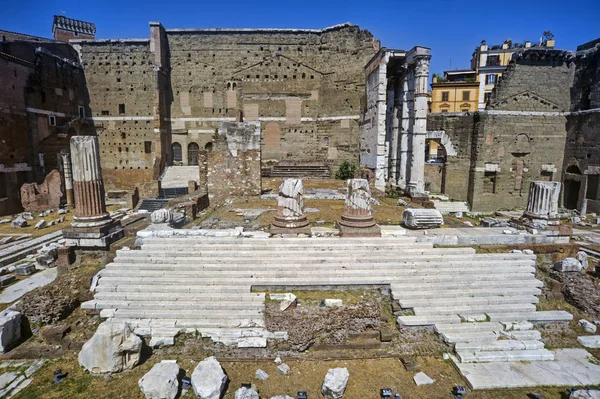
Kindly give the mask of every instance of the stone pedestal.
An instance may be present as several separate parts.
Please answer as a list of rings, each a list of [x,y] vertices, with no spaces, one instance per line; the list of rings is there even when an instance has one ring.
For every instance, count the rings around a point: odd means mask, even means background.
[[[337,226],[340,231],[340,237],[381,237],[381,228],[376,224],[372,215],[371,200],[371,196],[368,181],[364,179],[349,179],[347,183],[348,189],[345,205],[345,209],[341,216],[341,220],[337,222]]]
[[[57,250],[58,255],[56,263],[58,276],[64,274],[68,271],[69,266],[75,262],[75,253],[72,247],[64,246],[60,246]]]
[[[73,184],[72,173],[71,158],[69,153],[61,153],[62,162],[63,166],[63,173],[65,184],[66,197],[67,205],[71,209],[74,205],[74,197]]]
[[[303,184],[301,179],[287,179],[279,186],[278,205],[278,211],[271,228],[271,234],[304,234],[311,235],[310,226],[306,217],[303,213]]]
[[[104,189],[102,178],[99,151],[98,138],[94,136],[72,136],[70,145],[71,149],[75,208],[75,213],[71,227],[63,230],[63,234],[68,246],[72,246],[88,248],[108,248],[109,244],[123,237],[123,231],[119,222],[114,221],[106,210]]]
[[[561,187],[561,182],[535,181],[530,184],[527,208],[523,215],[535,219],[541,219],[550,220],[558,218],[558,205]]]

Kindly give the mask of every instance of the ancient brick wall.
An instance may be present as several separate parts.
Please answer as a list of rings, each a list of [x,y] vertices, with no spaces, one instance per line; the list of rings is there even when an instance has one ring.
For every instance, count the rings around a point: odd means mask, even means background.
[[[85,71],[90,100],[91,116],[94,122],[94,127],[99,137],[104,180],[106,189],[133,188],[138,184],[157,179],[160,172],[159,168],[155,167],[156,151],[161,145],[158,134],[154,131],[153,101],[155,88],[154,55],[150,50],[150,40],[138,41],[92,41],[76,42]]]
[[[211,196],[237,196],[241,195],[248,196],[261,195],[261,181],[260,177],[261,169],[260,144],[261,131],[259,122],[232,122],[223,124],[222,128],[213,136],[213,150],[208,153],[208,191]]]
[[[0,194],[0,214],[14,213],[21,210],[20,191],[21,185],[28,182],[42,182],[49,171],[53,169],[61,169],[57,154],[69,149],[68,136],[74,134],[93,133],[80,124],[88,111],[86,87],[82,69],[78,62],[77,53],[69,45],[33,37],[29,42],[29,35],[15,35],[0,43],[0,84],[3,88],[0,92],[0,143]]]
[[[173,131],[188,135],[187,140],[179,139],[185,145],[194,142],[202,148],[222,122],[235,121],[240,114],[244,121],[260,121],[263,134],[263,161],[318,161],[332,165],[332,170],[345,159],[358,164],[358,121],[360,98],[364,88],[363,66],[375,52],[372,34],[357,27],[347,25],[321,31],[295,30],[167,30],[170,53],[171,79],[173,98],[171,117]]]
[[[571,91],[571,107],[572,113],[568,115],[566,124],[567,136],[563,169],[564,203],[570,207],[576,205],[577,209],[587,208],[587,212],[593,212],[600,213],[600,50],[600,39],[581,46],[576,54],[576,68],[573,87]]]
[[[471,155],[471,140],[474,128],[474,114],[448,114],[429,114],[427,121],[427,131],[443,131],[447,137],[440,140],[435,140],[445,144],[446,157],[445,170],[445,182],[444,193],[449,195],[452,199],[466,201],[469,187],[469,175]],[[435,184],[434,179],[439,178],[434,175],[429,177],[426,172],[425,179],[426,183]]]

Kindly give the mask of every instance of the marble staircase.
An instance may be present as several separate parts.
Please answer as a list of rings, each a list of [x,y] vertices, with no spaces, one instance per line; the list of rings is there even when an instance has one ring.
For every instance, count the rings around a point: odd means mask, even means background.
[[[160,179],[161,183],[161,188],[165,189],[169,188],[173,188],[188,187],[188,182],[192,180],[199,182],[199,166],[195,165],[196,166],[168,166],[164,171]]]

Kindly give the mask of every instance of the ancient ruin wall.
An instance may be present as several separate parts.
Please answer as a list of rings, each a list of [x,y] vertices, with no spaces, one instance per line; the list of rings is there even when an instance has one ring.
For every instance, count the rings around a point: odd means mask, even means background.
[[[154,130],[153,118],[154,74],[153,68],[154,55],[150,50],[150,40],[137,41],[83,41],[76,44],[84,67],[90,98],[91,116],[100,141],[100,152],[104,178],[106,189],[123,188],[133,188],[136,184],[155,180],[159,172],[155,170],[155,148],[161,145]]]
[[[323,31],[295,30],[167,30],[169,44],[173,101],[171,109],[173,140],[181,143],[185,153],[188,144],[195,143],[201,147],[205,146],[221,123],[239,120],[261,122],[263,161],[316,161],[330,164],[334,168],[345,159],[358,164],[358,122],[360,98],[364,89],[363,65],[376,53],[372,34],[355,26],[344,25]]]

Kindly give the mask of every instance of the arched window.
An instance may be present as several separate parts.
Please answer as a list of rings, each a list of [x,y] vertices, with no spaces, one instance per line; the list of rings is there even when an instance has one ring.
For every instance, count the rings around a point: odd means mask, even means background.
[[[176,162],[181,162],[182,160],[182,147],[180,143],[174,142],[173,144],[172,142],[172,147],[173,161]]]
[[[209,152],[212,151],[213,147],[213,143],[211,142],[207,142],[205,146],[205,150]]]
[[[188,165],[198,165],[199,161],[199,148],[198,144],[194,143],[190,143],[188,146]]]

